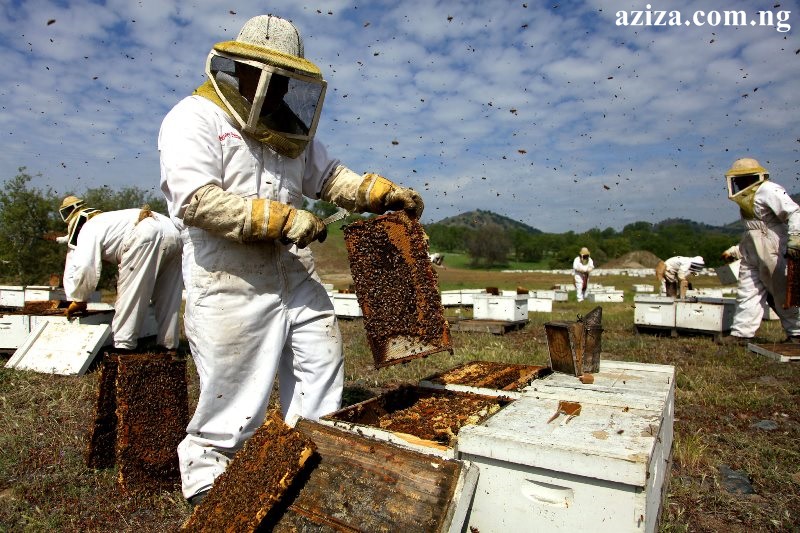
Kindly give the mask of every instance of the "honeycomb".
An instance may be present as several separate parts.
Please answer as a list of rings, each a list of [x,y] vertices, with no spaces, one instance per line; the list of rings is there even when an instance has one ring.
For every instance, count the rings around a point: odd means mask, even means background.
[[[786,308],[800,306],[800,259],[789,257],[787,257],[787,273],[786,300],[784,306]]]
[[[408,361],[442,351],[452,351],[449,328],[438,291],[438,279],[429,259],[426,237],[421,225],[401,211],[354,222],[344,227],[344,234],[356,295],[363,314],[365,330],[376,368]]]
[[[409,434],[424,440],[432,441],[447,446],[453,446],[459,429],[466,425],[478,424],[512,401],[508,398],[425,388],[405,385],[380,396],[323,417],[377,427],[392,432]]]
[[[85,455],[87,466],[95,468],[118,467],[117,479],[123,490],[172,490],[179,481],[177,445],[185,437],[185,428],[188,421],[188,398],[186,376],[186,360],[167,353],[141,353],[121,355],[106,352],[100,374],[96,405],[96,412]]]
[[[482,388],[510,391],[516,391],[528,385],[530,381],[549,373],[549,367],[484,361],[472,361],[425,379],[429,382],[444,385],[454,384]]]
[[[297,475],[303,471],[316,450],[316,444],[302,433],[286,426],[277,410],[270,410],[264,423],[249,439],[218,478],[202,503],[198,505],[181,529],[185,531],[214,533],[222,531],[249,532],[255,531],[272,508],[276,506]]]

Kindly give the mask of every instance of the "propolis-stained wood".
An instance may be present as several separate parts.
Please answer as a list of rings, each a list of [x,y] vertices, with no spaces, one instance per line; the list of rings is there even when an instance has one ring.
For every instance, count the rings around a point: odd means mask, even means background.
[[[449,325],[444,316],[444,310],[438,290],[438,280],[428,255],[428,247],[423,228],[419,222],[400,211],[355,222],[344,227],[344,235],[357,298],[363,314],[366,333],[376,368],[392,365],[444,351],[452,351]]]
[[[279,532],[300,531],[339,531],[362,532],[396,531],[435,532],[461,529],[459,524],[453,524],[459,497],[469,500],[471,494],[458,494],[463,464],[457,461],[431,456],[371,439],[346,431],[307,420],[302,420],[295,426],[316,444],[319,460],[304,483],[293,485],[291,497],[284,512],[271,514],[262,525],[262,530]]]

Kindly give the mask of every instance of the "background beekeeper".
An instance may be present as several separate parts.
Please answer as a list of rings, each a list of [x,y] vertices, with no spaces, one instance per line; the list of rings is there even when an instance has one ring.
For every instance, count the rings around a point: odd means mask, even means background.
[[[686,292],[689,287],[688,277],[691,275],[699,275],[700,271],[705,267],[704,259],[700,256],[689,257],[679,256],[674,256],[665,261],[661,261],[656,265],[655,272],[657,283],[660,288],[660,291],[670,297],[678,297],[683,300],[686,296]]]
[[[330,156],[314,135],[327,85],[318,67],[304,58],[302,39],[295,25],[278,17],[264,14],[247,21],[234,41],[215,43],[206,62],[207,81],[168,112],[160,129],[161,187],[184,242],[184,279],[187,290],[185,329],[200,378],[198,405],[179,449],[183,492],[192,505],[199,502],[245,440],[263,423],[276,373],[279,378],[280,404],[285,421],[292,426],[299,417],[314,419],[340,408],[343,379],[342,341],[332,304],[316,272],[308,243],[326,238],[325,226],[314,214],[301,209],[304,196],[329,201],[350,211],[379,213],[402,208],[418,219],[424,207],[420,195],[375,174],[358,175]]]
[[[738,205],[745,228],[739,244],[723,252],[723,258],[729,261],[740,259],[736,307],[730,336],[723,337],[720,342],[727,343],[745,344],[753,338],[760,325],[769,294],[774,301],[774,308],[788,337],[785,342],[800,342],[800,309],[796,307],[784,309],[786,298],[786,263],[785,254],[800,258],[800,207],[789,195],[783,187],[769,180],[769,173],[756,159],[743,158],[735,161],[726,174],[728,197]]]
[[[589,274],[594,268],[593,260],[591,259],[589,250],[585,247],[582,247],[578,255],[573,262],[573,275],[576,291],[577,301],[582,302],[585,298],[586,292],[588,285]]]
[[[69,318],[86,310],[89,297],[96,289],[104,261],[118,266],[117,292],[112,323],[113,342],[116,349],[132,350],[136,348],[151,300],[158,327],[156,341],[158,346],[171,350],[177,349],[179,342],[179,324],[178,317],[182,291],[181,266],[181,243],[178,232],[169,218],[145,208],[104,212],[86,207],[81,199],[69,195],[63,201],[59,211],[68,227],[67,240],[68,248],[63,279],[63,283],[67,299],[72,300],[65,313]]]

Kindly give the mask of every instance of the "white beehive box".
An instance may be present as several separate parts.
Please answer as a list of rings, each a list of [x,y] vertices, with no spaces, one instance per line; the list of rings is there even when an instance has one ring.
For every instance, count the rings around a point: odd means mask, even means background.
[[[675,387],[675,367],[671,365],[664,365],[606,360],[601,360],[598,372],[592,374],[594,379],[592,384],[583,384],[574,376],[562,373],[555,372],[533,382],[523,390],[523,394],[537,396],[543,394],[543,390],[568,390],[585,395],[583,399],[596,401],[598,396],[610,405],[629,406],[644,409],[661,409],[665,420],[672,422],[674,415]]]
[[[112,337],[111,328],[108,324],[91,325],[45,321],[34,328],[6,364],[6,368],[64,375],[80,375],[84,374],[102,346]]]
[[[568,294],[569,294],[567,290],[555,290],[554,293],[554,301],[564,302],[568,301]]]
[[[357,300],[357,295],[352,293],[334,293],[332,299],[335,314],[339,317],[352,318],[362,317],[363,314]]]
[[[11,307],[20,307],[24,306],[25,299],[24,294],[24,286],[0,286],[0,306]]]
[[[556,290],[535,290],[530,292],[529,296],[536,298],[542,299],[546,299],[555,300],[556,294]]]
[[[16,349],[22,344],[30,332],[30,318],[28,315],[14,314],[8,314],[6,315],[0,315],[0,349]]]
[[[474,296],[479,295],[487,294],[484,289],[461,289],[461,305],[470,306],[474,305]]]
[[[473,302],[473,318],[477,319],[513,321],[520,321],[528,319],[528,297],[524,295],[496,296],[484,293],[474,295]]]
[[[675,301],[676,319],[676,328],[694,331],[720,334],[728,332],[732,325],[735,308],[735,298],[697,298],[697,301],[679,300]]]
[[[441,298],[443,306],[460,306],[462,302],[461,291],[457,290],[446,290],[441,292]]]
[[[527,302],[528,312],[552,312],[553,302],[554,300],[550,298],[528,297]]]
[[[676,315],[675,308],[675,301],[673,297],[653,295],[638,295],[634,296],[634,324],[647,327],[657,327],[674,328],[676,325],[675,319]]]
[[[468,520],[469,528],[483,532],[525,531],[534,530],[562,532],[584,531],[655,532],[669,468],[673,417],[671,408],[665,407],[666,398],[657,396],[636,396],[624,389],[607,392],[589,389],[572,389],[542,384],[537,379],[538,397],[526,394],[481,425],[463,427],[459,433],[456,457],[477,464],[480,470],[478,485]],[[571,418],[563,414],[556,416],[561,401],[580,403],[580,415]]]
[[[654,288],[652,285],[646,284],[634,284],[633,286],[634,292],[639,293],[650,293],[654,292]]]
[[[619,303],[624,301],[624,291],[609,290],[605,292],[595,292],[587,293],[586,299],[590,302],[600,303],[604,302],[613,303]]]
[[[24,290],[24,298],[26,302],[43,301],[66,301],[66,296],[64,288],[60,288],[47,286],[26,286]]]
[[[721,284],[724,285],[732,285],[737,283],[739,275],[740,259],[733,262],[714,269]]]

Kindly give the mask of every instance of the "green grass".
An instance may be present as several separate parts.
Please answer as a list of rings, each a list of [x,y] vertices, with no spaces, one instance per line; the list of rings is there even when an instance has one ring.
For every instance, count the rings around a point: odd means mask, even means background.
[[[634,332],[630,286],[653,281],[621,276],[594,280],[627,291],[624,303],[603,304],[602,359],[674,365],[677,371],[673,460],[660,530],[693,532],[740,531],[793,531],[800,525],[800,417],[800,366],[795,363],[778,363],[740,348],[716,346],[710,336],[659,336]],[[93,419],[98,372],[95,368],[82,377],[62,377],[0,368],[0,531],[113,531],[148,532],[176,530],[191,511],[177,489],[149,494],[124,494],[118,488],[115,469],[95,470],[86,467],[83,458],[89,428]],[[543,324],[549,321],[570,321],[594,308],[595,303],[555,302],[552,314],[531,313],[528,326],[504,335],[453,332],[454,354],[442,353],[376,371],[366,340],[362,320],[341,320],[345,349],[346,404],[355,403],[401,383],[410,383],[468,361],[481,360],[547,365],[549,353]],[[733,495],[720,487],[718,469],[722,464],[750,475],[756,495]],[[500,278],[503,285],[529,284],[532,289],[563,282],[563,276],[518,277]],[[784,337],[778,322],[764,322],[758,334],[764,341],[778,341]],[[472,288],[482,288],[498,281],[498,273],[488,272],[484,277],[468,279]],[[765,432],[752,426],[760,420],[776,421],[779,429]],[[197,379],[191,361],[189,365],[190,398],[196,398]],[[714,279],[700,279],[698,285],[714,285]]]

